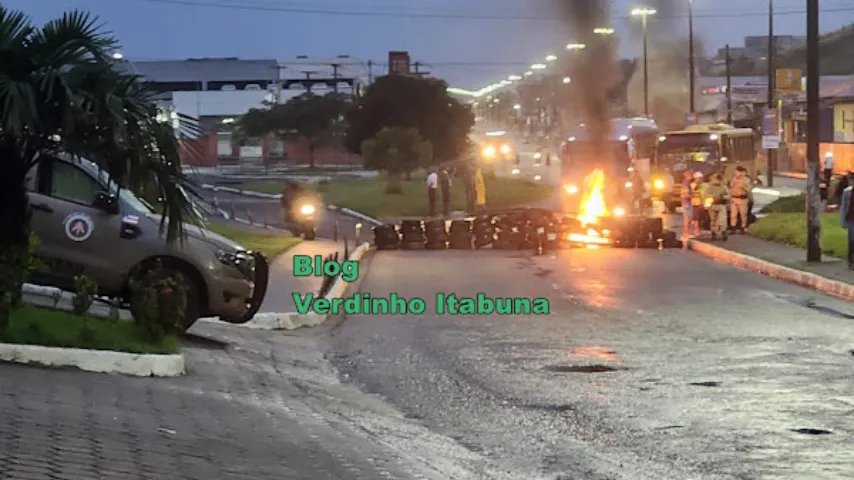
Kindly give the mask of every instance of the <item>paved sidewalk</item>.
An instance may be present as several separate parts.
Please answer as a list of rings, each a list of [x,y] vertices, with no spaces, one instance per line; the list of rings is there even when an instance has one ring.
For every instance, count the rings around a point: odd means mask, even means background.
[[[807,263],[805,250],[794,247],[766,241],[747,236],[734,235],[726,242],[712,242],[705,236],[688,241],[687,247],[699,253],[725,263],[766,275],[854,302],[854,272],[847,270],[847,261],[824,255],[821,263]]]
[[[250,480],[428,478],[418,473],[425,464],[378,442],[329,409],[342,402],[356,415],[352,402],[359,402],[359,392],[344,390],[321,392],[334,384],[336,376],[307,337],[291,337],[206,324],[192,330],[225,342],[199,341],[185,349],[189,371],[187,377],[170,379],[138,378],[0,363],[0,478],[17,480],[96,479],[245,479]],[[295,371],[305,372],[294,378]]]
[[[302,242],[274,259],[270,266],[270,276],[268,290],[258,313],[288,313],[297,312],[293,300],[292,293],[318,293],[322,284],[322,277],[294,277],[293,272],[294,255],[320,255],[324,257],[338,252],[340,259],[344,259],[345,250],[343,241],[337,243],[330,240],[317,240],[309,242]],[[358,245],[351,241],[349,245],[349,252],[352,253]]]

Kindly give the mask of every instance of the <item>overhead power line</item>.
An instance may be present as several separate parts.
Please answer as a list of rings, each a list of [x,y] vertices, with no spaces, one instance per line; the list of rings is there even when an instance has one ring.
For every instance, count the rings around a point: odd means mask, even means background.
[[[230,3],[222,1],[172,0],[140,0],[144,2],[199,7],[251,11],[340,16],[384,17],[405,18],[424,18],[470,20],[510,20],[533,21],[555,21],[555,15],[517,15],[477,14],[457,13],[407,12],[384,10],[361,10],[349,8],[320,8],[262,4]],[[747,17],[762,17],[767,16],[767,11],[757,11],[752,13],[744,12],[714,13],[695,13],[693,18],[724,18]],[[672,14],[660,13],[649,19],[656,20],[687,18],[687,14]],[[789,9],[775,12],[775,16],[803,15],[807,12],[803,9]],[[823,8],[822,13],[854,12],[854,7]],[[611,18],[618,20],[630,20],[629,15],[619,15]]]

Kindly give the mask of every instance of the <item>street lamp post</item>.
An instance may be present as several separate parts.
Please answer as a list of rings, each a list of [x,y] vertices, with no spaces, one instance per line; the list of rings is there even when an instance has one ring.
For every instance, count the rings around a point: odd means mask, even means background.
[[[768,0],[768,56],[767,60],[768,92],[768,108],[771,109],[775,108],[775,92],[776,88],[775,81],[775,51],[776,43],[774,37],[774,4],[773,0]],[[773,180],[776,163],[776,150],[768,148],[767,151],[767,166],[766,171],[767,183],[769,187],[773,187]],[[763,135],[779,135],[778,131],[772,132],[763,132]]]
[[[688,0],[688,21],[689,43],[689,90],[690,100],[689,98],[690,112],[695,114],[695,59],[694,44],[693,21],[693,0]]]
[[[647,24],[648,16],[656,14],[657,10],[649,8],[634,8],[631,13],[634,16],[640,16],[642,20],[643,38],[643,63],[644,97],[644,112],[645,116],[649,117],[649,99],[648,66],[648,33]]]

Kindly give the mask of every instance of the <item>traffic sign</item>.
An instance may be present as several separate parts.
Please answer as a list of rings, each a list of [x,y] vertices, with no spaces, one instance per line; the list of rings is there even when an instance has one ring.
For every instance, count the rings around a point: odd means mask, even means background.
[[[776,91],[782,93],[802,93],[802,72],[798,69],[776,69]]]
[[[762,138],[762,149],[779,149],[780,139],[779,135],[764,135]]]
[[[778,149],[780,144],[779,127],[778,113],[777,109],[772,108],[770,109],[766,108],[763,117],[763,126],[762,149]]]

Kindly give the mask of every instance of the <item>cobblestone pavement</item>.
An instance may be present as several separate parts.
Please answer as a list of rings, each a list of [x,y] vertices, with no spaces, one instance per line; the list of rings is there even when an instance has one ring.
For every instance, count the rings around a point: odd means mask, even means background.
[[[0,479],[29,480],[56,479],[277,479],[372,479],[445,478],[392,447],[373,440],[338,416],[317,409],[310,400],[311,383],[283,373],[288,369],[302,369],[304,378],[328,383],[331,389],[337,382],[333,371],[317,352],[313,367],[293,355],[305,339],[284,337],[278,333],[245,331],[238,328],[204,325],[196,328],[207,338],[225,339],[229,345],[195,339],[185,350],[190,371],[186,377],[174,379],[134,378],[0,363]],[[276,352],[292,347],[294,352],[281,354]],[[369,407],[383,414],[381,407]],[[423,468],[428,474],[416,473]]]

